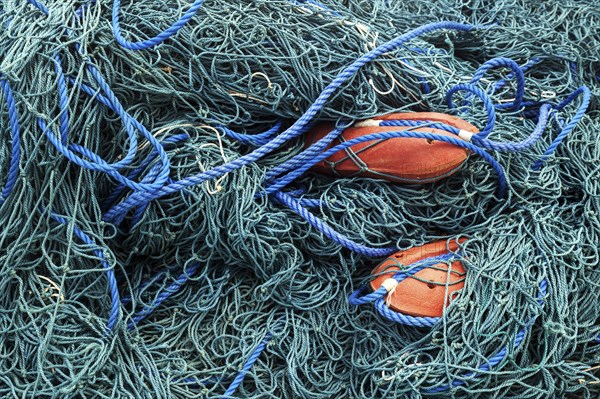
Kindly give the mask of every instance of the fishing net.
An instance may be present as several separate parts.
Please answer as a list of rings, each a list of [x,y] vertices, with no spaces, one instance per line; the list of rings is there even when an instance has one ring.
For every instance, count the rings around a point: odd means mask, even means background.
[[[600,93],[600,6],[593,1],[333,1],[155,1],[5,0],[0,3],[0,291],[0,396],[8,398],[404,398],[439,397],[474,398],[594,398],[600,396],[600,215],[600,109],[596,98]],[[327,121],[340,129],[388,112],[426,112],[453,114],[492,134],[469,142],[470,156],[455,174],[427,185],[399,184],[375,178],[323,176],[308,170],[331,142],[305,143],[312,125]],[[356,307],[348,297],[373,279],[370,271],[389,254],[438,240],[455,241],[466,238],[454,255],[467,269],[463,288],[431,327],[390,321],[370,302]],[[405,136],[420,134],[402,121],[395,121]]]

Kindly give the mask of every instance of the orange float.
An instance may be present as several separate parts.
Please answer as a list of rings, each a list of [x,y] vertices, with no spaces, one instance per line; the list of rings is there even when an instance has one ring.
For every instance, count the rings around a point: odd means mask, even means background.
[[[444,306],[449,304],[452,294],[464,287],[465,269],[460,260],[455,260],[449,265],[442,262],[431,265],[402,280],[394,289],[387,293],[386,300],[387,306],[396,312],[417,317],[442,317]],[[371,272],[377,276],[370,284],[373,291],[379,289],[383,283],[399,271],[417,262],[457,251],[460,244],[467,240],[464,238],[448,243],[444,240],[427,244],[396,253],[382,262]]]
[[[468,150],[445,142],[420,138],[392,138],[385,140],[378,140],[357,144],[339,152],[314,165],[311,170],[323,174],[345,176],[356,176],[386,179],[393,182],[422,184],[436,181],[455,173],[469,157]],[[374,126],[379,120],[404,120],[437,122],[447,124],[465,132],[476,134],[479,130],[469,123],[457,117],[440,113],[424,112],[420,113],[395,113],[381,116],[365,121],[360,122],[346,129],[326,148],[330,148],[348,140],[379,132],[409,130],[416,132],[423,132],[452,137],[458,137],[453,134],[433,127],[413,128],[406,126]],[[335,126],[330,123],[317,124],[307,135],[305,148],[326,136]]]

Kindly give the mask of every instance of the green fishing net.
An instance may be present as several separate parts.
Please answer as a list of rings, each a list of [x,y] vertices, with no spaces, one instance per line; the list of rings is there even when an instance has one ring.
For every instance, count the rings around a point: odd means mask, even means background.
[[[352,0],[148,1],[4,0],[0,4],[0,234],[0,397],[7,398],[590,398],[600,397],[600,105],[600,5],[593,1],[462,0],[420,1]],[[497,142],[525,141],[538,124],[539,103],[558,105],[581,86],[589,88],[592,98],[569,135],[546,158],[542,155],[577,114],[580,98],[554,111],[540,138],[529,148],[516,152],[489,151],[506,175],[506,195],[498,195],[499,178],[492,164],[474,153],[456,174],[436,182],[416,186],[357,176],[344,178],[302,172],[283,191],[349,241],[381,250],[403,250],[435,241],[467,237],[459,256],[467,271],[465,285],[431,329],[386,320],[373,305],[352,306],[348,296],[372,279],[371,270],[386,256],[368,256],[347,248],[273,195],[263,194],[273,170],[305,151],[303,133],[240,167],[160,195],[154,193],[236,161],[291,128],[353,62],[387,42],[424,25],[443,20],[476,25],[472,30],[440,29],[413,38],[355,69],[321,105],[308,123],[333,122],[341,126],[391,112],[436,112],[455,114],[482,129],[488,116],[482,102],[467,94],[455,97],[455,109],[444,98],[453,85],[469,83],[486,60],[511,58],[524,71],[526,99],[538,106],[498,112],[490,138]],[[512,71],[500,68],[488,72],[478,83],[495,104],[505,104],[517,95]],[[169,37],[144,49],[128,49],[115,39],[115,8],[123,38],[134,43],[157,37],[198,4],[197,10]],[[282,128],[264,136],[274,125]]]

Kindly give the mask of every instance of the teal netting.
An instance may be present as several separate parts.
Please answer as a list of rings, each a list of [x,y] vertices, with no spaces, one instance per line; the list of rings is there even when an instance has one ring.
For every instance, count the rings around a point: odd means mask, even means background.
[[[597,398],[600,394],[600,110],[600,6],[595,1],[457,0],[399,2],[381,0],[161,1],[3,0],[0,4],[0,392],[2,398],[406,398],[437,397],[476,398]],[[553,107],[541,136],[531,147],[515,152],[488,149],[506,175],[506,194],[501,196],[495,166],[474,153],[456,174],[430,185],[404,185],[368,178],[331,178],[306,171],[267,196],[268,186],[317,155],[304,152],[304,131],[297,122],[311,108],[316,114],[303,122],[334,121],[341,126],[390,112],[428,111],[455,114],[483,129],[494,108],[497,120],[488,139],[502,143],[526,140],[540,120],[544,104]],[[369,272],[391,251],[468,236],[459,255],[467,270],[465,287],[431,329],[387,321],[372,305],[352,306],[348,295],[372,278]],[[449,20],[470,26],[447,24],[409,39],[350,71],[326,100],[320,101],[322,91],[361,56],[425,24]],[[499,58],[512,60],[519,68],[495,67],[473,84],[496,106],[491,109],[473,95],[458,92],[451,109],[444,97],[457,84],[469,84],[485,62]],[[274,147],[237,168],[214,172],[265,145]],[[334,231],[332,235],[299,214],[300,204]],[[524,75],[523,104],[511,110],[519,91],[515,76]],[[558,106],[581,86],[592,91],[588,107],[585,88],[564,107]],[[151,40],[187,16],[168,39]],[[555,140],[573,121],[579,121],[559,146]],[[376,249],[374,257],[354,244]],[[149,40],[144,49],[126,45]]]

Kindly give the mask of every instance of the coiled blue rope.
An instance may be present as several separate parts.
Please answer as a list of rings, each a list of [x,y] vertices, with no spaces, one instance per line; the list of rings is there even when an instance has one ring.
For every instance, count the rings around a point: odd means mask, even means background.
[[[525,80],[523,70],[524,69],[511,59],[503,57],[498,57],[490,60],[481,65],[473,76],[470,82],[472,84],[478,83],[488,70],[503,67],[511,68],[512,72],[509,76],[509,78],[515,78],[516,82],[515,100],[511,103],[503,104],[497,104],[495,108],[499,109],[518,110],[521,106],[524,98],[525,90]]]
[[[11,131],[11,158],[9,166],[5,185],[3,189],[0,193],[0,205],[2,205],[10,195],[16,183],[18,176],[21,151],[20,132],[20,127],[18,119],[18,111],[9,82],[5,77],[0,74],[0,84],[6,105],[9,119],[9,123]]]

